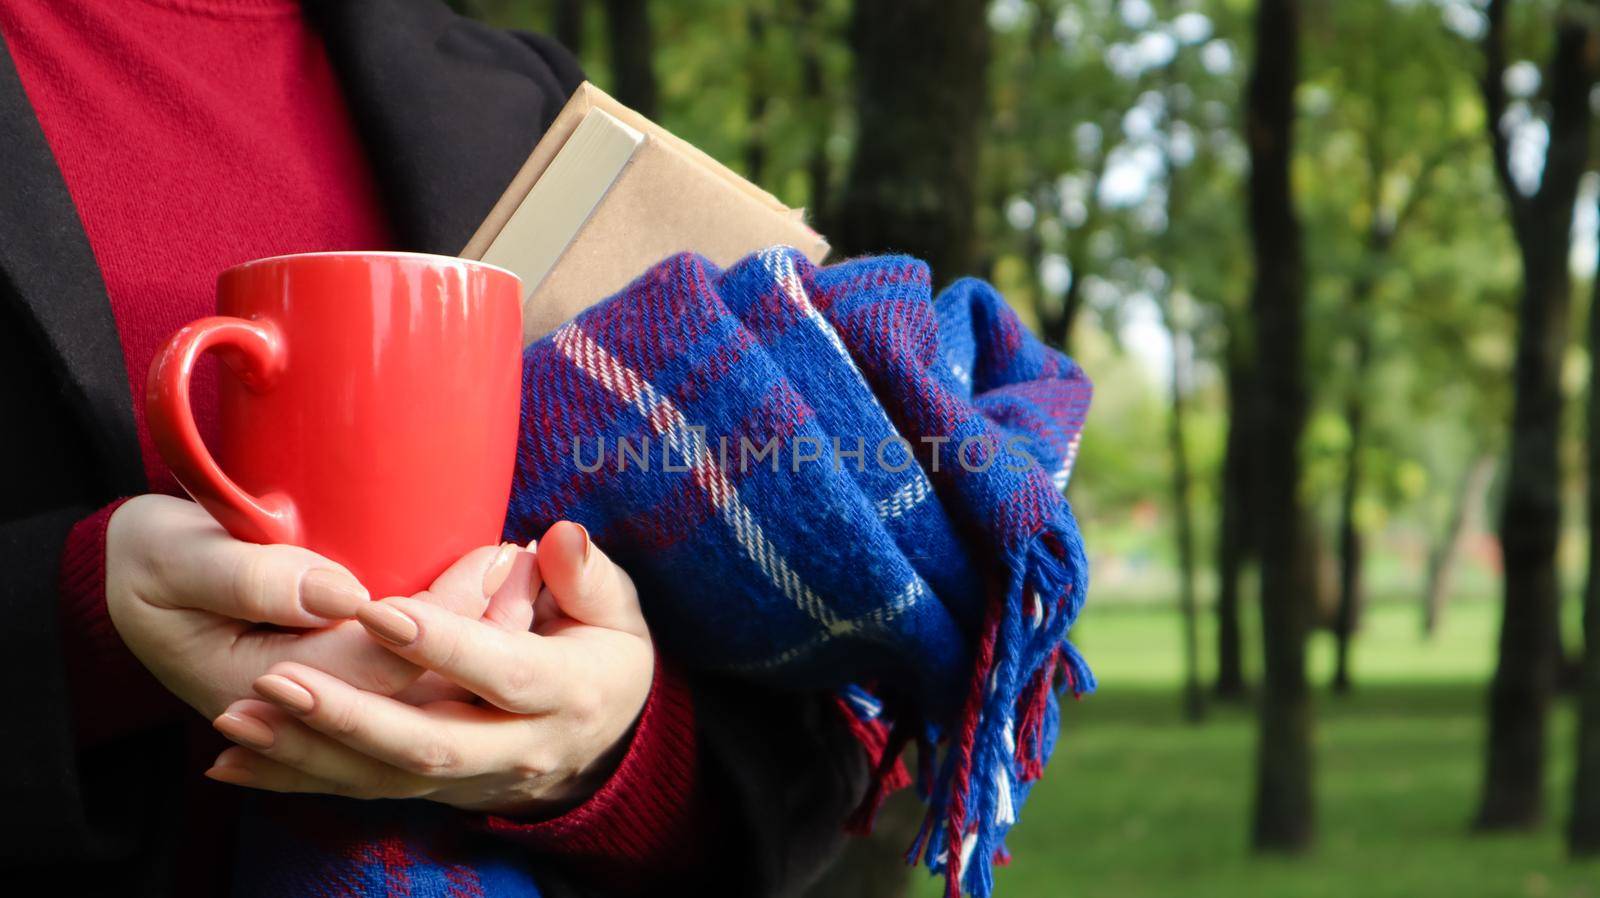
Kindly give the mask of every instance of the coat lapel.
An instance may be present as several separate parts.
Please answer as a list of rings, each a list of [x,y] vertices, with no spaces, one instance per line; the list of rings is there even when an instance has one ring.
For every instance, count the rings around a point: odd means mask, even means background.
[[[548,39],[500,31],[453,13],[443,3],[408,0],[372,0],[356,3],[323,1],[307,3],[308,14],[320,30],[387,201],[391,218],[405,249],[455,255],[462,249],[583,76],[571,56]]]
[[[5,148],[6,163],[0,166],[0,303],[15,303],[18,320],[30,326],[56,364],[63,391],[90,440],[108,488],[121,495],[141,491],[145,481],[131,403],[131,395],[117,330],[101,276],[65,183],[33,111],[4,42],[0,40],[0,146]]]

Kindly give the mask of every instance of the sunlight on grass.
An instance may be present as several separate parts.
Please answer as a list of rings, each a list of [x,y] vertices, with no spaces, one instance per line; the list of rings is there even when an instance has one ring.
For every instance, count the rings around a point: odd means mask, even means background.
[[[1247,707],[1221,707],[1199,728],[1181,723],[1177,698],[1179,620],[1163,608],[1099,607],[1076,635],[1101,680],[1101,694],[1065,708],[1063,741],[1009,841],[1016,860],[996,876],[999,897],[1181,898],[1427,898],[1600,898],[1600,864],[1573,864],[1565,858],[1560,837],[1570,766],[1572,716],[1563,706],[1552,733],[1551,821],[1535,834],[1475,837],[1466,831],[1480,774],[1483,684],[1492,664],[1496,606],[1488,601],[1454,606],[1434,641],[1420,642],[1414,606],[1382,603],[1368,614],[1356,657],[1357,689],[1351,697],[1335,698],[1318,689],[1319,844],[1306,857],[1260,859],[1247,850],[1254,725]],[[1314,683],[1325,683],[1329,658],[1319,635],[1313,654]],[[938,883],[921,881],[918,895],[938,895]]]

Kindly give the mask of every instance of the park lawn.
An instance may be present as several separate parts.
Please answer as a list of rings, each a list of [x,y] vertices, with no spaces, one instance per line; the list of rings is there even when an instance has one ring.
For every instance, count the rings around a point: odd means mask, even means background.
[[[1574,864],[1565,859],[1559,834],[1570,771],[1572,717],[1564,702],[1552,731],[1551,821],[1534,834],[1482,836],[1467,832],[1480,776],[1482,685],[1492,664],[1495,605],[1487,601],[1456,605],[1433,643],[1420,643],[1411,605],[1380,604],[1368,614],[1354,666],[1358,689],[1339,699],[1319,688],[1317,749],[1320,839],[1312,853],[1293,859],[1252,857],[1247,848],[1254,725],[1247,708],[1217,707],[1200,727],[1181,722],[1177,697],[1178,619],[1165,609],[1104,604],[1087,615],[1077,639],[1100,677],[1100,693],[1065,708],[1062,742],[1009,840],[1016,860],[996,875],[999,898],[1248,898],[1253,895],[1292,898],[1507,898],[1600,898],[1600,863]],[[1313,680],[1324,683],[1328,656],[1320,635],[1313,649]],[[921,881],[917,895],[939,895],[937,882]]]

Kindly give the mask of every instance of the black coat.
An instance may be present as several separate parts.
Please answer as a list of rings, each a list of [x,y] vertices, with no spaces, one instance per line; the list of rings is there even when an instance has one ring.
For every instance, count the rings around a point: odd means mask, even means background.
[[[170,730],[144,733],[80,754],[75,746],[58,629],[56,580],[61,549],[72,524],[116,498],[146,491],[124,362],[103,282],[75,209],[11,62],[0,43],[0,454],[0,676],[9,694],[0,708],[0,890],[10,891],[27,880],[48,879],[51,894],[170,895],[173,869],[184,863],[176,785],[184,775],[182,742]],[[433,0],[326,0],[306,5],[325,41],[403,248],[450,255],[460,250],[582,76],[574,60],[553,41],[505,32],[459,17]],[[704,775],[731,817],[704,895],[788,894],[811,879],[838,846],[840,822],[862,790],[866,768],[860,752],[815,699],[767,694],[746,686],[694,678]],[[592,894],[588,888],[552,876],[552,894]]]

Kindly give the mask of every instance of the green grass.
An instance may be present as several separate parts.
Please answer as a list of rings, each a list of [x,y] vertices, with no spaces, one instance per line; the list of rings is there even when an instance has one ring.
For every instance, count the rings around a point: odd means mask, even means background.
[[[1487,601],[1454,606],[1433,642],[1420,642],[1411,605],[1381,604],[1369,612],[1355,658],[1356,692],[1341,700],[1318,688],[1316,745],[1319,840],[1312,852],[1296,858],[1260,858],[1247,850],[1254,726],[1248,708],[1214,707],[1209,721],[1197,727],[1181,722],[1177,698],[1178,620],[1162,608],[1101,606],[1088,615],[1078,639],[1102,681],[1100,694],[1065,708],[1063,736],[1051,768],[1034,793],[1009,841],[1016,860],[996,875],[1000,898],[1249,898],[1254,895],[1293,898],[1503,898],[1600,898],[1600,863],[1574,864],[1565,858],[1559,834],[1570,771],[1572,716],[1563,706],[1552,730],[1551,821],[1534,833],[1490,837],[1467,832],[1481,772],[1482,685],[1491,669],[1495,606]],[[1313,678],[1325,683],[1329,654],[1321,636],[1313,645]],[[918,895],[938,895],[937,883],[922,882]]]

